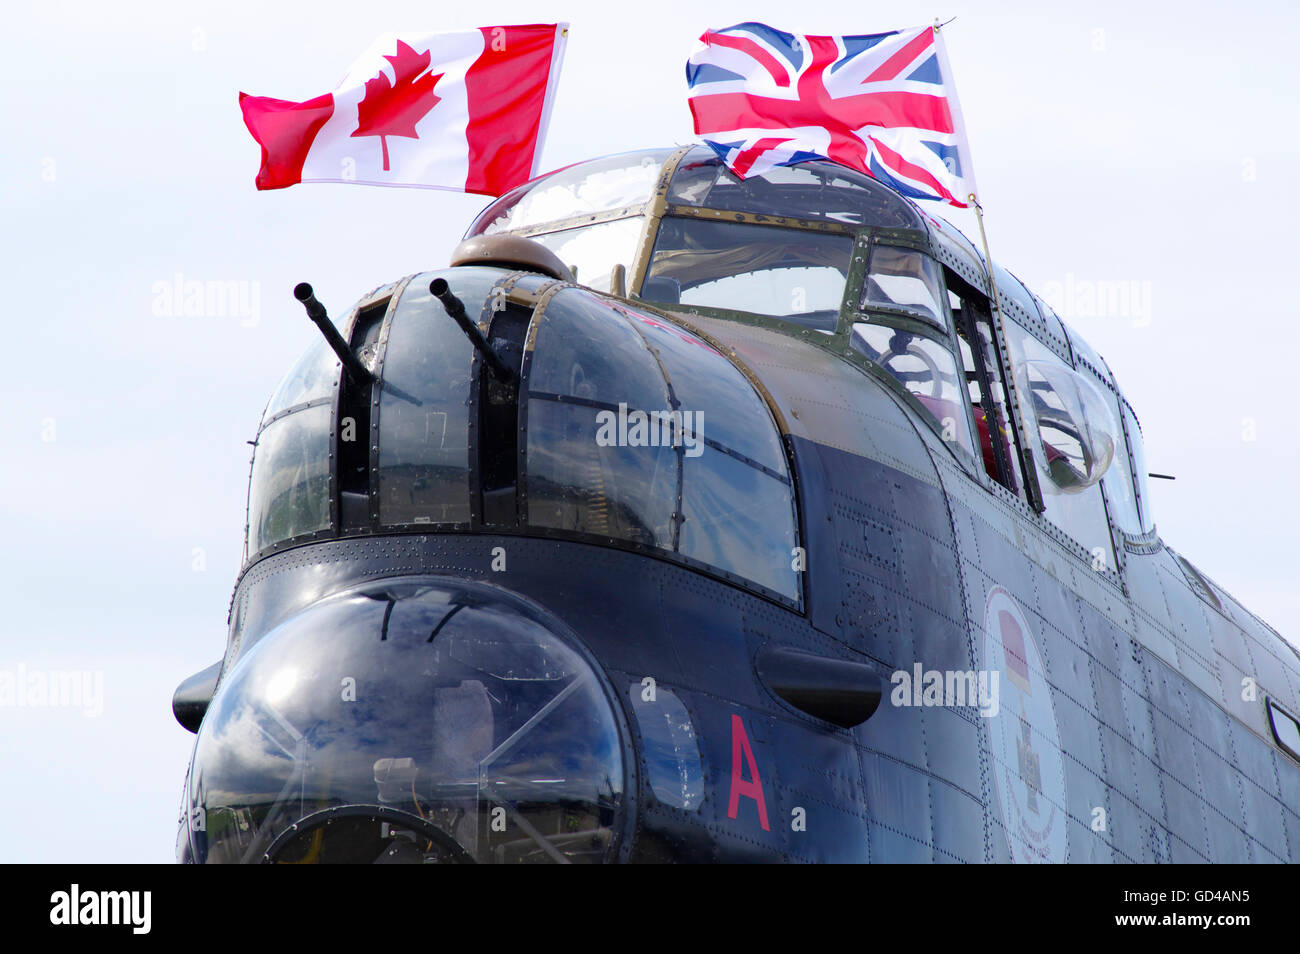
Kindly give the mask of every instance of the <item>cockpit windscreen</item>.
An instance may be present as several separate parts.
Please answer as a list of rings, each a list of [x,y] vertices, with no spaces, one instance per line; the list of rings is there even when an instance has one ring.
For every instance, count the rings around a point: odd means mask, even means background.
[[[697,305],[773,316],[821,331],[835,331],[854,244],[851,236],[744,223],[705,221],[681,218],[665,218],[661,224],[641,298],[669,305]]]

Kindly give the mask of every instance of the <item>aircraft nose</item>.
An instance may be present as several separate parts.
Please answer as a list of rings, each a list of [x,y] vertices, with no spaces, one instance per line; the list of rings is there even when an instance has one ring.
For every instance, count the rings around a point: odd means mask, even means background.
[[[577,862],[614,860],[625,842],[627,733],[600,674],[582,646],[544,613],[496,587],[409,577],[370,583],[321,600],[277,626],[248,651],[223,679],[199,734],[187,787],[187,818],[182,819],[181,859],[199,862]]]

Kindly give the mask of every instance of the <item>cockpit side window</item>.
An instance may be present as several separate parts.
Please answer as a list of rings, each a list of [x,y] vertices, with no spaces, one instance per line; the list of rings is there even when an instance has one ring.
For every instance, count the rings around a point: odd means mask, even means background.
[[[1151,496],[1148,485],[1148,476],[1143,437],[1140,424],[1131,406],[1121,397],[1121,411],[1127,444],[1130,453],[1134,490],[1138,505],[1141,533],[1150,533],[1155,526],[1151,503]]]
[[[923,407],[936,422],[943,440],[957,443],[968,455],[974,455],[964,382],[949,346],[916,331],[867,322],[855,322],[850,342],[852,347],[891,374]]]
[[[1136,536],[1142,533],[1137,496],[1134,487],[1130,458],[1121,418],[1120,399],[1109,378],[1109,374],[1102,374],[1088,363],[1078,361],[1080,372],[1096,385],[1104,400],[1113,425],[1114,456],[1102,479],[1108,511],[1112,522],[1121,532]]]
[[[970,403],[975,420],[981,459],[989,476],[1023,499],[1027,497],[1018,438],[1008,409],[1008,391],[995,343],[988,300],[950,272],[946,272],[950,304],[962,356]]]
[[[1115,457],[1117,425],[1099,389],[1009,317],[1004,322],[1012,365],[1027,420],[1025,426],[1047,518],[1090,552],[1095,570],[1115,572],[1117,564],[1100,483]]]
[[[939,267],[933,259],[917,250],[880,245],[872,248],[862,308],[897,310],[905,314],[918,317],[945,331],[948,327],[946,310],[943,306]]]
[[[984,364],[977,363],[970,347],[968,321],[975,307],[962,308],[963,299],[945,290],[943,271],[933,258],[919,250],[878,243],[872,247],[861,297],[861,309],[868,320],[853,323],[850,346],[888,372],[920,404],[943,439],[961,450],[971,462],[982,456],[989,473],[995,480],[1004,480],[1005,465],[998,464],[985,424],[984,395],[991,394]],[[994,412],[994,420],[1005,421],[1005,417]],[[1006,482],[1016,490],[1014,478]],[[1004,425],[995,431],[1006,433]]]

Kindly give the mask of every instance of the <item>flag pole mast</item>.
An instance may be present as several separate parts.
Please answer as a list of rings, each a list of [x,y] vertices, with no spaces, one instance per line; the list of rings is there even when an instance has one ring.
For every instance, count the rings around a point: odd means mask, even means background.
[[[969,153],[969,143],[954,88],[952,102],[954,128],[958,139],[958,148],[963,150],[963,171],[971,190],[967,197],[969,205],[974,209],[981,239],[992,307],[991,324],[1002,368],[1012,376],[1005,380],[1004,388],[1010,392],[1013,423],[1019,446],[1019,456],[1024,487],[1029,504],[1040,513],[1046,509],[1033,467],[1033,459],[1029,452],[1028,433],[1026,429],[1026,417],[1020,391],[1016,384],[1007,347],[1006,325],[984,223],[982,206],[978,198]],[[940,60],[940,68],[946,84],[953,82],[941,31],[951,20],[940,23],[936,17],[934,25],[935,47]]]
[[[1004,316],[984,223],[982,206],[975,193],[970,193],[967,198],[975,213],[983,248],[986,272],[993,305],[993,320],[996,343],[1004,367],[1010,371],[1012,367],[1006,345],[1007,340]],[[1014,419],[1019,445],[1019,454],[1024,485],[1030,505],[1040,513],[1046,509],[1036,479],[1029,479],[1032,458],[1028,451],[1028,436],[1025,425],[1026,419],[1019,389],[1013,379],[1007,382],[1015,412]]]
[[[981,205],[976,194],[970,193],[967,198],[975,212],[983,248],[987,272],[994,306],[1000,321],[1002,313],[999,291],[992,270],[992,262],[984,222]]]

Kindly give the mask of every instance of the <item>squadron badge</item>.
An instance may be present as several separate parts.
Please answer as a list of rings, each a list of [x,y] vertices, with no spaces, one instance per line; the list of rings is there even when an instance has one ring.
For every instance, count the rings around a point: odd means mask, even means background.
[[[1045,665],[1027,620],[1012,596],[1003,587],[994,587],[988,596],[984,622],[984,665],[988,670],[1001,672],[1002,697],[996,714],[988,719],[994,778],[1013,862],[1065,862],[1067,854],[1066,790],[1059,732],[1049,687],[1045,677]]]

